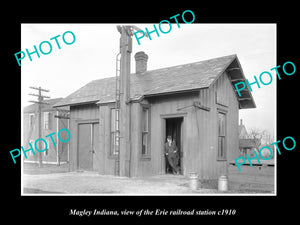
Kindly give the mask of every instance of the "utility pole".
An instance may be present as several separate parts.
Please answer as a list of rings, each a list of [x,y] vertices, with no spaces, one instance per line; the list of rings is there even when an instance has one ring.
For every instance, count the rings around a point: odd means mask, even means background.
[[[49,98],[51,97],[42,95],[42,92],[49,92],[49,90],[43,89],[40,87],[30,87],[31,89],[38,90],[38,94],[30,93],[28,94],[30,95],[38,97],[38,100],[36,101],[28,101],[30,102],[38,104],[38,138],[40,139],[42,135],[42,123],[41,118],[42,108],[42,104],[48,104],[44,102],[43,103],[44,98]],[[40,152],[38,152],[39,167],[42,167],[42,153]],[[41,142],[39,142],[39,144],[38,149],[42,149]]]
[[[130,123],[130,107],[131,109],[130,100],[130,58],[132,50],[132,38],[131,40],[132,32],[130,26],[122,26],[118,28],[121,34],[120,43],[120,51],[121,55],[120,66],[120,110],[119,118],[120,122],[119,123],[120,134],[119,145],[120,143],[118,156],[119,158],[119,176],[129,176],[129,165],[130,157],[129,159],[130,152],[129,154],[130,148],[130,129],[129,131]]]
[[[119,150],[118,155],[119,166],[118,171],[119,176],[130,176],[130,163],[131,145],[130,127],[131,113],[130,90],[130,65],[132,49],[132,43],[133,29],[138,31],[142,29],[135,26],[119,26],[118,24],[117,29],[121,35],[120,40],[120,51],[119,53],[121,56],[119,64],[120,67],[117,66],[117,74],[116,78],[119,83],[119,89],[117,83],[116,92],[116,108],[116,112],[119,113],[118,118],[116,114],[116,121],[118,129],[120,129],[116,131],[115,143],[119,143],[118,150]],[[118,55],[117,59],[118,62]],[[148,35],[145,36],[148,37]]]

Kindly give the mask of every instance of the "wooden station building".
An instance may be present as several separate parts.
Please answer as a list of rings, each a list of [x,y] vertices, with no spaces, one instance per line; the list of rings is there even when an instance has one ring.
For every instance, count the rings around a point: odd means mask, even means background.
[[[129,126],[130,134],[130,151],[125,158],[125,175],[130,177],[166,174],[166,159],[164,153],[164,145],[167,135],[171,135],[175,141],[180,151],[180,162],[181,174],[186,175],[192,172],[198,173],[201,179],[215,179],[222,175],[226,175],[228,170],[228,163],[239,156],[239,144],[238,131],[239,109],[256,108],[255,103],[248,87],[241,92],[243,96],[239,97],[233,84],[246,80],[236,54],[172,67],[147,71],[147,64],[148,56],[143,52],[139,52],[135,55],[136,65],[136,73],[130,74],[130,99],[129,103],[131,114]],[[115,132],[115,101],[116,77],[111,77],[92,81],[60,101],[54,107],[70,106],[70,131],[72,135],[70,142],[70,162],[71,170],[94,170],[105,175],[118,175],[118,152],[116,152]]]

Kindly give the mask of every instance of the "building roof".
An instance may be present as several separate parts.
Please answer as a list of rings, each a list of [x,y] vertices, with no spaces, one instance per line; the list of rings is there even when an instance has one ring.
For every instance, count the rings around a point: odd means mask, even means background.
[[[254,148],[260,145],[260,140],[258,139],[239,139],[239,147],[242,148]]]
[[[246,129],[244,125],[238,125],[238,133],[240,137],[241,135],[241,134],[243,131],[246,132]]]
[[[42,110],[43,112],[48,111],[56,110],[53,107],[53,105],[57,103],[63,99],[64,98],[51,98],[53,99],[48,99],[44,100],[44,103],[47,103],[42,105]],[[30,104],[32,105],[25,106],[23,109],[23,113],[33,113],[37,112],[38,108],[38,105],[36,104]],[[66,109],[67,111],[68,107],[64,107],[61,109]]]
[[[207,88],[214,83],[221,74],[226,70],[228,73],[233,85],[236,82],[245,81],[245,77],[243,73],[239,62],[236,55],[230,55],[222,57],[171,67],[148,71],[142,73],[130,75],[130,92],[132,100],[137,100],[145,97],[197,90],[203,88]],[[54,107],[70,105],[76,105],[90,103],[100,103],[115,102],[115,93],[116,81],[115,77],[111,77],[92,81],[54,105]],[[237,96],[240,103],[240,108],[255,108],[255,104],[250,91],[247,86],[242,93],[242,97]]]
[[[240,123],[238,126],[238,132],[239,138],[241,138],[242,139],[247,137],[248,135],[248,133],[244,124]],[[241,120],[242,122],[242,119]]]

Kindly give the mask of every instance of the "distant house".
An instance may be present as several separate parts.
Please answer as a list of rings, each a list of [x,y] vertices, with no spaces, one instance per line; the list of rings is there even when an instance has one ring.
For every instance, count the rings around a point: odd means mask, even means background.
[[[240,171],[237,170],[237,165],[235,161],[230,162],[228,169],[228,173],[229,187],[232,190],[254,190],[257,192],[264,191],[274,191],[275,182],[274,181],[275,177],[274,175],[275,171],[273,159],[263,160],[269,158],[270,154],[269,150],[263,150],[259,152],[261,145],[261,140],[257,138],[249,138],[246,128],[241,118],[239,126],[239,143],[240,155],[245,157],[246,159],[244,164],[240,166]],[[257,159],[254,154],[255,150],[260,160]],[[246,157],[246,153],[250,159],[249,161]]]
[[[240,122],[238,130],[239,130],[239,146],[240,154],[245,157],[247,153],[250,157],[254,156],[254,151],[257,150],[258,146],[260,146],[260,140],[258,139],[249,138],[248,133],[244,124],[243,123],[242,119],[240,119]]]
[[[130,177],[163,174],[167,173],[166,168],[166,161],[164,153],[164,145],[167,135],[171,135],[176,141],[180,154],[180,162],[181,174],[188,175],[191,171],[199,174],[200,178],[209,178],[216,179],[219,175],[227,173],[228,162],[239,156],[238,121],[238,109],[256,108],[250,89],[246,87],[242,92],[242,96],[238,96],[234,84],[241,81],[245,81],[245,77],[238,59],[236,55],[232,55],[176,66],[149,71],[146,70],[148,56],[142,52],[138,52],[136,59],[136,72],[130,75],[130,89],[131,97],[129,103],[131,112],[130,125],[130,152],[126,153],[125,162],[125,175]],[[115,101],[116,77],[111,77],[92,81],[54,105],[54,107],[70,106],[70,131],[72,135],[70,142],[70,162],[71,170],[95,170],[101,174],[118,175],[118,153],[115,148],[118,143],[114,142],[115,132]]]
[[[53,99],[44,100],[44,104],[42,106],[42,111],[41,115],[42,127],[41,132],[42,130],[41,138],[43,138],[47,141],[48,149],[42,153],[42,159],[43,163],[56,164],[64,163],[68,161],[68,143],[59,142],[56,134],[52,136],[57,146],[54,146],[50,138],[51,137],[45,138],[45,136],[54,132],[57,133],[60,129],[64,128],[68,128],[68,119],[59,119],[54,117],[62,114],[68,114],[69,110],[69,107],[57,108],[53,108],[53,105],[60,101],[63,98],[55,98]],[[38,104],[33,104],[23,108],[23,145],[24,149],[30,149],[29,142],[34,146],[35,139],[38,139]],[[23,157],[25,162],[37,163],[38,159],[37,150],[34,156],[31,150],[26,153],[27,158]]]
[[[257,139],[239,139],[239,144],[240,152],[242,156],[246,156],[247,153],[250,157],[254,156],[254,151],[258,150],[258,146],[260,146],[260,141]]]

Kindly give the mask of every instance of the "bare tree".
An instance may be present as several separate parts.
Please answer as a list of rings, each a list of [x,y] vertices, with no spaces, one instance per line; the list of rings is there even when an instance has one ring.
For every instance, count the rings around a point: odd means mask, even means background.
[[[258,150],[261,144],[263,138],[267,132],[267,130],[258,128],[250,128],[248,134],[247,138],[254,139],[255,147]]]
[[[260,148],[264,146],[269,146],[274,152],[273,147],[273,146],[269,145],[274,142],[274,137],[271,132],[265,129],[255,128],[250,128],[248,134],[248,138],[254,139],[255,147],[258,152]],[[269,157],[267,153],[266,154],[264,157],[267,158]]]
[[[271,131],[265,130],[263,140],[264,138],[265,144],[269,146],[270,144],[274,142],[274,135],[270,132]]]
[[[266,131],[267,130],[258,128],[254,127],[256,128],[250,128],[248,132],[248,138],[258,139],[262,139],[264,136],[266,132]]]

